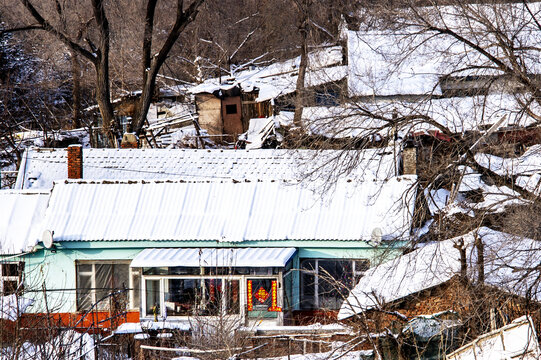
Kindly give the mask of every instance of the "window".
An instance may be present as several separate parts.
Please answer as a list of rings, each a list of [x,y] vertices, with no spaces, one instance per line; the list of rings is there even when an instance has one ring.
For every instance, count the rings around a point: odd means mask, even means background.
[[[140,275],[138,270],[130,269],[129,262],[113,261],[107,262],[76,262],[77,289],[77,309],[80,311],[90,310],[95,303],[98,310],[116,310],[130,308],[138,308],[139,304],[139,283]]]
[[[230,104],[225,106],[226,114],[237,114],[237,105],[235,104]]]
[[[234,315],[240,314],[240,280],[234,279],[198,277],[182,278],[168,277],[161,280],[157,279],[145,279],[145,285],[146,315],[149,316],[161,315],[160,302],[160,295],[161,283],[163,285],[165,315],[169,316],[217,316],[221,314]]]
[[[11,263],[2,263],[0,267],[0,293],[3,295],[10,295],[15,293],[19,290],[20,291],[20,287],[22,280],[22,276],[24,269],[24,262],[15,262]]]
[[[353,285],[369,266],[369,261],[364,259],[349,260],[321,259],[306,259],[301,261],[301,308],[306,309],[330,309],[334,310],[339,309],[344,299],[348,294]]]

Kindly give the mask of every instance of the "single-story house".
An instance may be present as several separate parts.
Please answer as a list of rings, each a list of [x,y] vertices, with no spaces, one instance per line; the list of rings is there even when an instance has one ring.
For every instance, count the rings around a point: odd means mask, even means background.
[[[127,321],[162,319],[184,321],[199,317],[229,316],[242,323],[261,322],[275,324],[291,323],[301,311],[338,310],[345,290],[383,253],[396,254],[409,239],[415,200],[416,175],[394,176],[392,152],[376,149],[358,153],[366,166],[337,181],[332,189],[318,190],[318,179],[302,182],[300,159],[309,159],[306,166],[318,166],[338,153],[301,151],[276,150],[266,151],[87,149],[73,146],[67,151],[29,150],[19,173],[17,196],[22,200],[39,190],[44,198],[26,232],[18,233],[16,244],[25,244],[14,250],[1,250],[6,261],[20,265],[25,294],[35,300],[30,313],[42,314],[48,309],[69,325],[90,326],[89,319],[81,320],[86,312],[93,311],[102,321],[120,309],[127,309]],[[8,229],[16,217],[6,215]],[[104,321],[101,327],[115,327],[112,323]],[[337,282],[325,281],[330,274]]]

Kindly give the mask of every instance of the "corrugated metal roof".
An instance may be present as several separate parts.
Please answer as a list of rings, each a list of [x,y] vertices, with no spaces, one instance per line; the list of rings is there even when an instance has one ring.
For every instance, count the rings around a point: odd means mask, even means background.
[[[49,192],[23,191],[2,190],[0,193],[0,255],[16,254],[31,250],[38,240],[41,234],[39,231],[39,224],[43,220],[50,194]]]
[[[133,259],[130,266],[135,267],[231,267],[284,267],[295,252],[296,248],[179,248],[151,248],[144,250]]]
[[[416,176],[402,176],[385,181],[349,182],[338,182],[332,192],[322,194],[311,190],[301,183],[275,182],[238,182],[234,181],[212,182],[134,182],[116,183],[75,181],[55,184],[45,219],[45,228],[54,231],[55,241],[106,240],[209,240],[229,242],[257,240],[322,240],[326,239],[347,240],[369,240],[374,227],[382,228],[383,237],[400,237],[409,231],[413,211],[415,191],[411,191],[415,183]]]
[[[293,150],[280,149],[270,150],[208,150],[186,149],[83,149],[83,178],[87,180],[131,180],[182,179],[187,180],[204,179],[215,180],[234,179],[295,180],[304,178],[305,174],[321,168],[330,170],[342,159],[345,166],[354,169],[348,177],[354,179],[368,180],[373,178],[386,179],[394,175],[394,159],[389,149],[372,149],[360,151],[331,151]],[[51,189],[54,181],[67,179],[67,153],[65,149],[29,149],[23,157],[15,189]],[[363,165],[355,168],[350,164],[355,161]],[[330,161],[338,156],[339,161]]]

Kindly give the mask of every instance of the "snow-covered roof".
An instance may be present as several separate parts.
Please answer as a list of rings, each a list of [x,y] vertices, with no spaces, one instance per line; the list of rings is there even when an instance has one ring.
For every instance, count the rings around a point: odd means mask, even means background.
[[[427,200],[429,210],[431,214],[444,213],[448,215],[456,213],[463,213],[473,217],[479,212],[483,214],[492,213],[501,213],[505,211],[508,206],[519,205],[525,205],[529,202],[523,199],[519,193],[506,186],[489,185],[484,181],[482,175],[467,167],[460,183],[457,195],[453,203],[448,203],[452,193],[449,190],[442,188],[435,190],[425,190],[425,196]],[[469,198],[465,195],[470,191],[474,191],[480,195],[479,197]],[[461,171],[462,166],[458,168]]]
[[[274,63],[268,66],[239,72],[235,74],[234,79],[229,79],[224,83],[217,78],[208,80],[190,89],[190,92],[195,94],[202,93],[213,93],[220,90],[229,90],[236,86],[240,86],[244,91],[249,92],[255,88],[259,89],[257,101],[263,101],[272,99],[282,95],[293,93],[295,91],[300,62],[300,56],[286,61]],[[342,62],[342,48],[339,46],[328,46],[314,51],[309,54],[309,66],[306,73],[305,82],[305,86],[311,87],[341,80],[347,76],[347,66],[340,65]]]
[[[498,360],[538,360],[541,354],[541,349],[537,337],[535,326],[530,316],[525,315],[500,328],[478,337],[473,341],[452,352],[446,356],[446,360],[479,360],[483,359]]]
[[[258,150],[206,150],[184,149],[83,149],[83,179],[88,180],[141,180],[172,179],[195,180],[199,179],[214,180],[232,179],[241,180],[247,179],[258,180],[296,180],[304,178],[306,173],[310,173],[320,168],[324,169],[334,163],[331,159],[350,156],[356,157],[363,162],[347,176],[352,179],[363,180],[375,179],[384,180],[394,175],[394,157],[389,149],[372,149],[361,151],[345,151],[347,152],[278,149]],[[51,189],[54,181],[67,179],[67,151],[63,149],[30,149],[24,154],[15,186],[16,189]]]
[[[387,32],[362,32],[348,31],[347,35],[348,43],[348,90],[350,96],[370,96],[377,95],[381,96],[396,95],[418,95],[429,94],[433,92],[437,95],[441,94],[438,84],[440,73],[438,69],[438,64],[433,58],[433,51],[430,47],[431,43],[421,41],[415,51],[411,52],[412,43],[400,39],[405,36]]]
[[[537,122],[534,118],[527,115],[517,101],[516,96],[508,94],[493,94],[486,96],[476,96],[434,99],[416,102],[402,100],[373,99],[369,101],[333,107],[308,107],[303,110],[303,119],[312,133],[334,138],[349,137],[360,137],[377,134],[384,136],[388,136],[392,128],[387,121],[381,120],[377,117],[384,117],[388,119],[395,113],[399,117],[409,117],[413,119],[398,125],[399,135],[404,136],[410,133],[438,129],[432,122],[437,123],[446,128],[452,133],[460,134],[469,131],[479,131],[505,117],[499,128],[511,126],[526,126]],[[427,115],[432,121],[426,121]]]
[[[453,246],[462,238],[467,252],[468,276],[472,279],[477,279],[476,266],[477,253],[473,245],[476,235],[473,231],[465,235],[444,241],[432,243],[407,254],[368,270],[351,292],[341,307],[338,318],[343,319],[372,308],[376,308],[382,303],[389,303],[444,283],[460,273],[461,268],[459,251]],[[485,228],[480,228],[477,233],[482,239],[484,244],[485,282],[509,292],[523,296],[528,293],[528,287],[532,286],[531,295],[534,300],[541,301],[541,288],[535,283],[537,275],[535,271],[528,273],[524,268],[535,268],[541,261],[541,247],[538,241],[523,238]]]
[[[416,7],[415,12],[406,10],[395,21],[403,27],[390,30],[383,27],[377,30],[372,27],[368,30],[352,31],[345,32],[348,43],[348,87],[350,96],[372,96],[441,94],[440,79],[448,75],[457,76],[485,76],[502,75],[503,71],[485,55],[468,45],[467,40],[512,69],[514,59],[530,73],[540,73],[537,45],[541,37],[541,31],[528,12],[536,14],[540,11],[540,3],[528,3],[529,11],[523,3],[502,3],[500,4],[469,4],[465,6],[436,6]],[[519,60],[503,55],[504,51],[501,46],[500,33],[508,34],[506,40],[510,41],[515,49],[514,54]],[[427,30],[429,24],[444,29],[448,29],[467,41],[460,41],[450,33],[441,34],[433,30]],[[499,31],[493,31],[491,18]],[[426,19],[426,25],[420,18]]]
[[[285,267],[290,258],[295,254],[296,248],[281,248],[276,248],[172,248],[148,248],[139,253],[132,261],[130,265],[132,267],[225,267]]]
[[[533,145],[524,154],[516,158],[503,158],[493,155],[480,153],[476,154],[475,159],[483,166],[490,169],[500,175],[509,176],[517,176],[516,184],[523,187],[536,194],[541,194],[541,145]]]
[[[45,229],[54,231],[54,241],[176,240],[180,241],[205,240],[228,242],[279,240],[370,240],[372,232],[377,226],[382,230],[383,240],[408,236],[411,223],[415,194],[416,176],[402,176],[383,181],[340,181],[329,194],[314,192],[303,183],[276,181],[262,181],[184,182],[162,181],[96,182],[74,181],[57,182],[54,187],[41,231]]]
[[[35,191],[23,191],[1,190],[0,195],[0,255],[24,253],[23,252],[30,251],[37,242],[40,235],[38,226],[43,219],[49,198],[50,194],[48,191],[39,192]]]

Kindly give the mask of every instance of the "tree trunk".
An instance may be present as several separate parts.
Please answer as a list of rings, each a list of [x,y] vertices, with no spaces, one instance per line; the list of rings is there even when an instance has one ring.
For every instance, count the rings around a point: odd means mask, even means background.
[[[143,42],[143,57],[142,61],[143,67],[143,86],[141,98],[137,104],[136,114],[132,122],[132,130],[137,136],[141,133],[155,89],[156,79],[158,73],[167,58],[168,55],[178,38],[187,25],[194,21],[199,11],[199,7],[203,4],[205,0],[194,0],[186,10],[183,9],[183,0],[177,0],[177,5],[176,20],[164,43],[159,51],[152,56],[152,41],[154,14],[156,0],[148,0],[145,18],[145,26]]]
[[[97,83],[96,90],[96,97],[102,119],[102,132],[108,140],[108,147],[118,147],[117,143],[117,139],[115,135],[115,128],[114,123],[115,123],[113,107],[110,100],[110,92],[108,72],[108,66],[106,61],[101,61],[97,63],[95,68],[96,72],[96,79]]]
[[[477,252],[477,265],[478,279],[478,283],[482,285],[485,281],[485,272],[484,251],[484,245],[481,238],[476,233],[475,240],[475,245]]]
[[[73,51],[71,53],[71,69],[73,81],[72,98],[72,117],[73,115],[72,124],[72,128],[80,128],[81,126],[80,120],[81,106],[81,87],[80,66],[77,53]]]
[[[293,125],[303,130],[302,115],[305,97],[305,76],[308,63],[308,46],[307,42],[308,38],[308,29],[309,25],[308,12],[308,6],[306,1],[303,1],[303,6],[299,6],[299,9],[301,17],[301,22],[299,26],[299,29],[301,37],[301,49],[299,70],[296,86],[295,109],[293,123]]]

